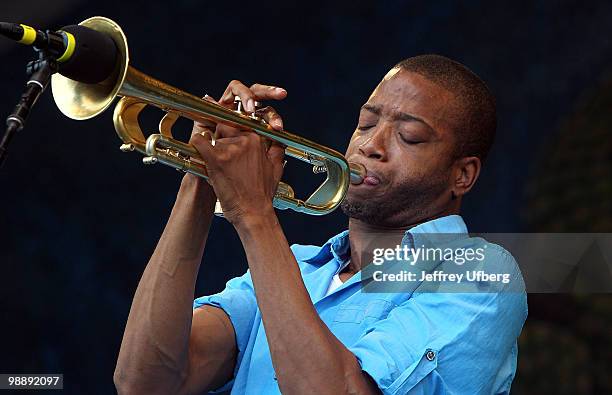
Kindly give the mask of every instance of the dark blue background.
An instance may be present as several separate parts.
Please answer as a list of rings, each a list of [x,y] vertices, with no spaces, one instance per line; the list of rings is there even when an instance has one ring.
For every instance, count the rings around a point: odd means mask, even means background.
[[[71,2],[61,13],[43,14],[26,3],[11,6],[25,24],[31,11],[46,28],[57,28],[100,14],[119,22],[129,38],[132,64],[144,72],[195,94],[219,97],[230,79],[276,84],[287,89],[289,98],[276,106],[284,117],[286,129],[344,152],[357,120],[358,110],[382,76],[397,61],[416,54],[437,53],[461,61],[486,80],[498,99],[499,128],[496,143],[476,188],[465,201],[464,217],[471,231],[516,232],[534,229],[524,208],[530,206],[526,186],[538,182],[538,170],[550,147],[557,142],[567,120],[584,110],[592,96],[609,80],[612,69],[612,2],[459,2],[452,1],[320,2],[211,2],[179,0],[168,2]],[[79,122],[62,117],[47,91],[33,112],[26,129],[13,140],[8,161],[0,173],[1,354],[0,372],[63,372],[67,393],[112,394],[112,373],[135,286],[170,213],[181,175],[168,167],[142,167],[139,154],[121,154],[109,111],[91,121]],[[226,280],[247,270],[238,238],[225,220],[215,220],[196,291],[199,296],[222,289]],[[289,212],[278,213],[290,242],[319,244],[345,227],[347,220],[340,211],[319,219]],[[25,80],[24,65],[32,56],[31,50],[12,43],[2,53],[0,109],[7,115],[18,98]],[[303,195],[316,183],[304,168],[289,171],[285,178]],[[145,113],[145,123],[152,132],[161,113],[152,110]],[[518,370],[517,387],[530,394],[520,380],[535,373]],[[190,127],[185,121],[182,136],[186,136]],[[539,372],[548,382],[556,377]],[[611,109],[599,107],[596,116]],[[610,211],[599,214],[610,218]]]

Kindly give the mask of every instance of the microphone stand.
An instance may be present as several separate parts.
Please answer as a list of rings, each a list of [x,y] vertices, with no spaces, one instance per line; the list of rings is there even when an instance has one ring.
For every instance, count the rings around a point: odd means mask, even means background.
[[[0,167],[2,167],[7,155],[7,148],[15,133],[23,129],[26,121],[31,109],[35,104],[48,85],[52,74],[58,71],[58,67],[56,59],[46,51],[36,49],[39,55],[38,59],[27,63],[26,72],[29,77],[26,87],[19,101],[10,115],[6,118],[6,131],[0,143]]]

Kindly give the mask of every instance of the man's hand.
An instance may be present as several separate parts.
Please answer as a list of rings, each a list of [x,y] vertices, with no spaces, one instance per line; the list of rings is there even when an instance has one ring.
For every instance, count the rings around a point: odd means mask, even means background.
[[[235,225],[241,220],[254,216],[268,216],[272,210],[272,201],[283,170],[284,147],[277,144],[269,145],[267,140],[252,132],[242,130],[225,125],[217,125],[215,133],[216,143],[212,145],[209,133],[202,134],[197,131],[211,132],[212,125],[195,124],[191,142],[200,153],[206,164],[210,182],[220,202],[226,218]],[[239,96],[246,111],[252,113],[255,109],[254,102],[269,99],[283,100],[286,96],[286,91],[281,88],[257,84],[248,88],[239,81],[232,81],[219,101],[221,105],[228,107],[233,106],[235,96]],[[282,130],[282,119],[271,106],[258,111],[259,115],[275,129]]]

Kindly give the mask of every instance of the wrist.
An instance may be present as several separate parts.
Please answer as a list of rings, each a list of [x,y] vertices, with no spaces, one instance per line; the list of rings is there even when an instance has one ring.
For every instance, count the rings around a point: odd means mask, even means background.
[[[214,193],[213,189],[208,182],[204,178],[188,173],[186,173],[182,178],[180,186],[180,190],[187,190],[192,192],[196,192],[201,194],[204,193],[210,193],[210,192]]]
[[[249,232],[258,231],[262,229],[270,229],[278,224],[278,219],[275,211],[272,205],[270,206],[252,213],[244,213],[231,221],[238,232]]]
[[[177,201],[195,202],[208,211],[214,210],[214,206],[217,199],[213,189],[206,180],[200,177],[187,173],[184,176],[181,182],[177,196]],[[209,206],[211,210],[208,210]]]

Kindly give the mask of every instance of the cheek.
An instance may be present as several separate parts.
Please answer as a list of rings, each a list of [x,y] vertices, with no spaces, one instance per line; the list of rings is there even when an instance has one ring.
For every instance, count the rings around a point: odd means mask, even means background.
[[[345,154],[346,158],[352,154],[356,153],[358,149],[360,137],[356,130],[351,137],[350,141]]]
[[[395,171],[391,175],[392,185],[398,186],[399,185],[409,184],[412,185],[417,184],[423,181],[427,176],[422,166],[408,162],[404,162],[398,166],[397,166]]]
[[[428,156],[421,157],[420,155],[400,155],[394,162],[392,167],[394,170],[390,176],[393,184],[397,184],[412,183],[410,184],[425,182],[437,176],[440,170],[437,163],[434,163],[435,160]]]

